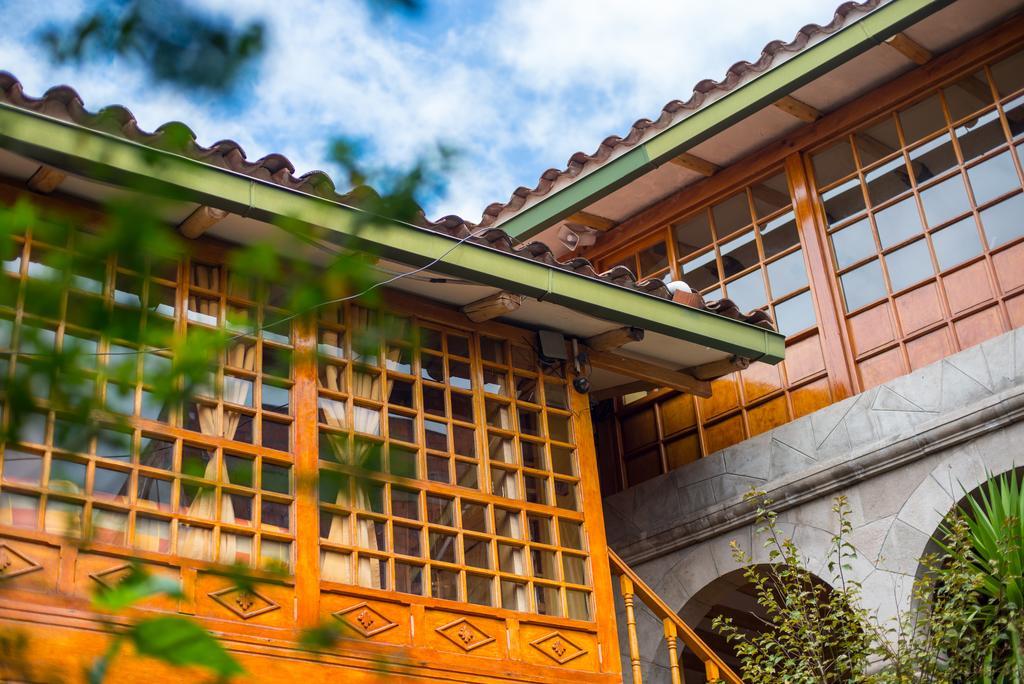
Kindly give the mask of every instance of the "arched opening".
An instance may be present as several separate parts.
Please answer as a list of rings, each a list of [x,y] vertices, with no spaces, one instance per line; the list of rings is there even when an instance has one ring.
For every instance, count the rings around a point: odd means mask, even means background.
[[[733,644],[729,642],[713,628],[713,621],[718,616],[729,617],[742,633],[749,635],[761,633],[765,628],[768,617],[766,610],[758,603],[755,587],[745,576],[745,570],[739,569],[719,577],[694,594],[679,613],[684,620],[694,628],[700,638],[719,654],[730,668],[740,674],[742,669]],[[693,653],[683,650],[681,664],[686,676],[685,681],[705,682],[702,664]],[[811,583],[831,591],[831,585],[815,575],[810,574]],[[759,569],[766,569],[768,565],[758,565]]]

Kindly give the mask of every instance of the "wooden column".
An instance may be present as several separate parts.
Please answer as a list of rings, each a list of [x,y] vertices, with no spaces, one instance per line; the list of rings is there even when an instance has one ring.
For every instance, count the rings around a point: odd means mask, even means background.
[[[673,621],[667,617],[663,621],[664,632],[668,653],[671,684],[682,684],[682,677],[678,659],[677,638],[677,630]]]
[[[642,684],[642,672],[640,660],[634,605],[634,586],[632,580],[628,577],[622,574],[620,581],[622,597],[625,605],[627,626],[628,644],[632,675],[633,684]]]
[[[831,259],[823,224],[819,222],[814,188],[800,153],[795,153],[786,158],[785,168],[791,188],[798,230],[805,253],[813,298],[817,317],[824,360],[834,401],[838,401],[859,391],[859,384],[852,370],[853,364],[842,322],[843,307]]]
[[[297,332],[295,342],[293,399],[295,403],[294,442],[294,474],[296,493],[296,552],[295,587],[297,602],[297,618],[300,628],[310,628],[320,621],[319,608],[319,539],[317,479],[318,457],[317,412],[316,323],[302,318],[294,325]]]

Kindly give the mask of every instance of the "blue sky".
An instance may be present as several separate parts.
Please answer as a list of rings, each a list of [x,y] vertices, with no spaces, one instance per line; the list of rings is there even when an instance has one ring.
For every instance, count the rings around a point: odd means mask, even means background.
[[[337,174],[326,160],[329,139],[340,135],[365,139],[379,165],[403,166],[441,142],[461,151],[444,192],[426,203],[431,218],[454,212],[475,222],[489,202],[506,201],[517,185],[533,186],[545,168],[562,168],[575,150],[594,151],[604,136],[624,134],[637,118],[654,118],[668,100],[688,98],[694,84],[703,78],[720,78],[733,62],[757,57],[763,45],[773,39],[791,40],[801,25],[828,22],[839,0],[431,0],[419,16],[389,15],[368,9],[364,0],[192,0],[216,13],[229,13],[239,21],[262,17],[269,31],[269,49],[253,80],[230,103],[154,85],[130,65],[115,61],[69,66],[50,65],[31,37],[44,22],[77,16],[90,4],[79,0],[44,3],[33,0],[0,0],[0,19],[7,28],[0,49],[0,69],[14,73],[33,96],[56,84],[73,85],[91,110],[113,103],[124,104],[150,130],[171,119],[187,122],[204,145],[227,137],[240,142],[251,159],[273,152],[286,154],[300,173],[317,168]]]

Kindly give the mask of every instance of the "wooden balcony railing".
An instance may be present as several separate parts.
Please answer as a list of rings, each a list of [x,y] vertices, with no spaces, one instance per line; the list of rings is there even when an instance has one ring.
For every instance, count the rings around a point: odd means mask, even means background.
[[[642,684],[643,679],[636,625],[635,601],[638,597],[657,618],[662,619],[665,641],[668,650],[669,669],[672,684],[683,684],[683,673],[680,665],[679,640],[703,663],[707,682],[725,682],[729,684],[743,684],[741,680],[707,644],[672,610],[662,600],[619,556],[609,549],[611,572],[619,577],[621,593],[625,605],[628,640],[628,650],[631,667],[633,684]]]

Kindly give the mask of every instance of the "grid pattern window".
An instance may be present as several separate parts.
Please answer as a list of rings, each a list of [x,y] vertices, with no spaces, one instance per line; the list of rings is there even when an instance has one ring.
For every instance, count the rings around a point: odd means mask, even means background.
[[[833,395],[826,372],[809,278],[786,174],[779,170],[672,222],[638,247],[603,258],[602,266],[625,265],[641,277],[684,281],[708,301],[728,297],[744,312],[760,309],[768,311],[787,338],[787,360],[778,366],[755,363],[748,369],[714,381],[710,398],[700,399],[666,390],[619,399],[615,419],[620,451],[624,456],[619,476],[624,486],[634,485],[829,404]]]
[[[35,409],[23,423],[18,443],[3,444],[0,477],[0,524],[88,538],[94,543],[205,561],[291,568],[293,555],[294,513],[291,437],[292,341],[288,325],[268,325],[284,317],[283,312],[257,304],[248,289],[225,268],[195,260],[149,264],[143,272],[113,262],[84,261],[76,249],[93,237],[87,232],[51,233],[42,224],[15,238],[2,272],[9,297],[0,303],[0,348],[13,350],[0,361],[0,374],[5,379],[25,371],[41,351],[78,349],[91,388],[110,413],[90,433],[52,408],[49,385],[32,387]],[[156,379],[170,372],[171,360],[166,351],[130,345],[126,339],[147,339],[123,331],[122,324],[193,335],[204,329],[228,328],[235,336],[196,399],[183,408],[153,392]],[[53,273],[51,265],[66,259],[75,265],[70,287],[56,302],[33,291],[35,279]],[[112,312],[115,324],[103,331],[90,328],[89,312],[99,307]]]
[[[1021,181],[1021,148],[1024,132],[1024,54],[1017,54],[956,78],[912,104],[889,114],[810,155],[844,309],[847,331],[863,388],[867,389],[1024,323],[1024,242],[1024,198]]]
[[[592,621],[592,586],[581,504],[580,479],[565,375],[540,368],[533,350],[484,335],[403,318],[381,324],[394,334],[365,345],[369,311],[346,305],[322,312],[318,325],[318,348],[321,576],[328,581],[520,611]]]

